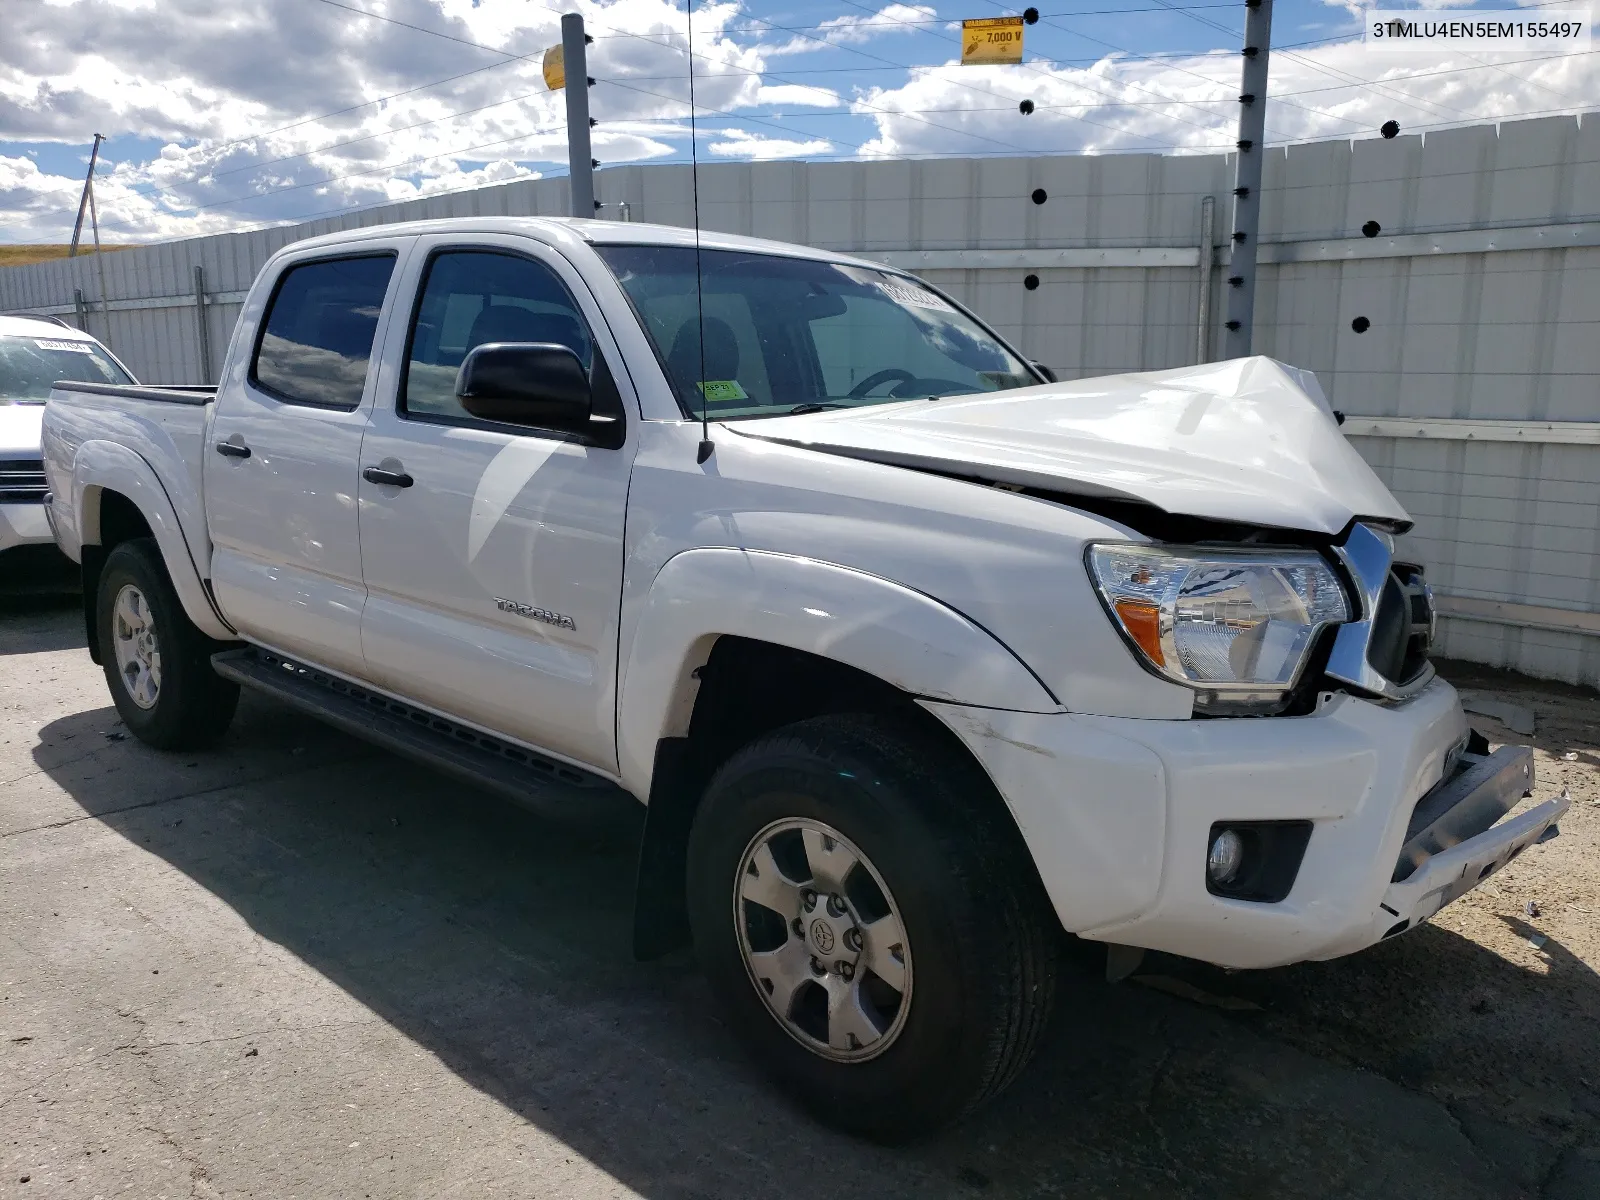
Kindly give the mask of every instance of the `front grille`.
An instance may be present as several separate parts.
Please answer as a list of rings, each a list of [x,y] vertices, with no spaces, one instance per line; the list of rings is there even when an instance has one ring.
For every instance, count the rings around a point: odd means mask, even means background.
[[[0,460],[0,503],[40,503],[48,489],[42,459],[17,459],[13,460]]]
[[[1432,595],[1424,581],[1421,568],[1405,563],[1395,563],[1383,585],[1372,622],[1372,631],[1366,658],[1373,669],[1392,682],[1402,686],[1417,678],[1425,668],[1431,648],[1434,619]]]

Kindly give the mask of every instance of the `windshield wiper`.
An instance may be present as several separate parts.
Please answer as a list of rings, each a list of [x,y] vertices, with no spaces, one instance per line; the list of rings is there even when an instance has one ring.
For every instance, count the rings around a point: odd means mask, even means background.
[[[844,408],[849,406],[841,403],[829,403],[807,402],[795,406],[789,409],[787,415],[796,415]]]

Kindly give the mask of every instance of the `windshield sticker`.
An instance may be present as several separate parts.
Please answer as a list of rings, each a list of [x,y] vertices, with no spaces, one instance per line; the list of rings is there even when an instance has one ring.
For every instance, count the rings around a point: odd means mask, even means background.
[[[34,339],[36,347],[46,350],[71,352],[93,355],[91,343],[68,340],[44,339]]]
[[[898,303],[945,312],[954,312],[953,307],[941,297],[932,292],[904,284],[879,282],[877,286],[891,299]]]
[[[736,380],[724,380],[720,381],[704,381],[698,385],[707,403],[715,403],[749,399],[748,394]]]

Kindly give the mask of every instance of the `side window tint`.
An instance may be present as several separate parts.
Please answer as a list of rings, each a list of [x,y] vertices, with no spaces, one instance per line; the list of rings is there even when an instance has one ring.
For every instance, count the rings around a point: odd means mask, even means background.
[[[487,342],[552,342],[572,348],[588,371],[592,366],[593,346],[588,327],[566,287],[550,269],[534,260],[487,251],[454,251],[437,254],[429,265],[410,337],[407,369],[399,404],[402,412],[425,416],[470,419],[454,394],[458,368],[470,349]]]
[[[390,254],[308,263],[293,267],[282,276],[268,311],[252,371],[254,382],[289,402],[352,410],[360,404],[379,317],[396,258]]]

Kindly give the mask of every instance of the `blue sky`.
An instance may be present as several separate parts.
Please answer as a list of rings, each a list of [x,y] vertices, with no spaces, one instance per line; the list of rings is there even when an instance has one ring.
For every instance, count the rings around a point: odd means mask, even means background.
[[[577,7],[590,27],[595,155],[605,163],[681,161],[688,156],[687,19],[681,0],[268,0],[12,0],[0,54],[0,242],[57,241],[69,234],[93,132],[107,134],[96,186],[107,241],[150,241],[273,223],[525,176],[564,173],[563,99],[542,86],[540,52],[559,39],[559,13]],[[995,0],[886,4],[879,0],[751,0],[694,8],[698,152],[706,160],[1095,153],[1135,149],[1174,154],[1226,149],[1233,142],[1244,6],[1207,0],[1072,0],[1040,3],[1021,67],[963,67],[956,63],[959,19],[1020,12]],[[1359,43],[1359,7],[1319,0],[1277,0],[1268,141],[1373,136],[1386,119],[1418,132],[1481,120],[1578,110],[1600,93],[1595,54],[1376,54]],[[1018,113],[1020,99],[1035,101],[1033,116]]]

